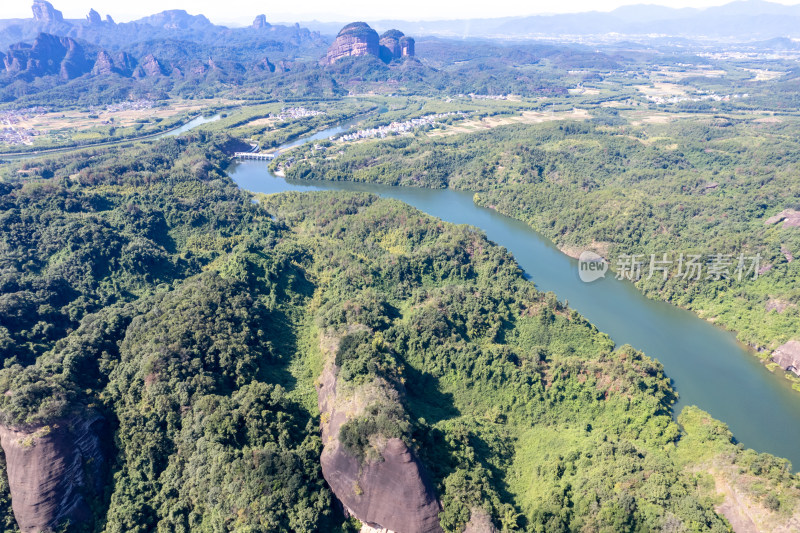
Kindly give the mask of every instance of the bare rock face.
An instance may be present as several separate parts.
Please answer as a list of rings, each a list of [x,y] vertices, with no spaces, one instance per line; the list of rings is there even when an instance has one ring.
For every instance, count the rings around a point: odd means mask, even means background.
[[[772,225],[777,223],[783,221],[782,228],[796,227],[800,227],[800,211],[792,209],[787,209],[769,218],[765,221],[765,225]]]
[[[415,41],[412,37],[404,36],[400,39],[401,57],[415,57]]]
[[[470,510],[470,519],[465,528],[463,533],[497,533],[498,531],[492,522],[490,515],[485,510],[478,508],[474,508]]]
[[[62,41],[66,48],[66,53],[61,63],[59,75],[62,80],[69,80],[74,79],[90,71],[93,65],[87,59],[83,48],[75,41],[69,38]]]
[[[780,365],[785,370],[800,375],[800,341],[791,340],[776,349],[773,353],[772,360]]]
[[[401,50],[399,41],[404,35],[403,33],[397,30],[389,30],[382,35],[380,39],[381,53],[381,58],[385,63],[389,63],[392,60],[401,57]]]
[[[126,52],[120,52],[114,57],[107,51],[101,49],[96,59],[92,71],[92,75],[105,75],[113,73],[128,77],[133,71],[136,65],[136,61]]]
[[[325,421],[322,426],[324,448],[321,458],[321,464],[323,475],[336,496],[348,512],[366,525],[379,530],[384,529],[397,533],[437,533],[442,531],[438,517],[441,508],[430,482],[420,462],[401,439],[393,438],[388,439],[381,453],[382,460],[362,461],[345,450],[338,439],[339,428],[347,419],[347,412],[336,409],[336,367],[332,364],[328,364],[322,376],[318,391],[318,402]]]
[[[115,66],[121,74],[127,76],[132,73],[136,66],[136,61],[131,55],[126,52],[120,52],[115,58],[114,62]]]
[[[24,43],[12,45],[4,59],[4,64],[7,71],[17,74],[26,74],[34,77],[52,75],[58,75],[65,80],[74,79],[92,70],[92,63],[86,59],[85,52],[79,43],[68,37],[60,37],[45,33],[39,33],[32,46]]]
[[[151,54],[144,57],[134,71],[132,75],[136,78],[153,77],[157,77],[165,75],[165,71],[158,59]]]
[[[267,21],[265,14],[259,14],[255,19],[252,25],[253,29],[261,29],[270,27],[270,25]]]
[[[92,518],[88,499],[102,493],[107,453],[102,446],[105,423],[99,415],[87,413],[41,427],[26,429],[0,426],[0,441],[6,458],[8,478],[14,515],[22,533],[31,533],[53,529],[66,520],[77,524]]]
[[[415,54],[415,43],[414,39],[406,36],[398,30],[394,29],[386,32],[380,37],[380,59],[386,63],[390,63],[393,59],[400,59],[406,57],[413,57]]]
[[[33,16],[36,21],[47,24],[55,23],[59,23],[64,21],[62,12],[55,9],[51,3],[45,0],[34,0],[32,7]]]
[[[100,15],[96,10],[92,9],[90,9],[89,13],[87,16],[87,20],[89,24],[96,25],[102,24],[102,19]]]
[[[92,74],[97,75],[111,74],[111,73],[116,71],[114,64],[113,59],[109,53],[104,50],[99,52],[96,60],[92,70]]]
[[[351,514],[371,527],[384,528],[397,533],[422,533],[442,531],[438,519],[440,508],[420,464],[402,440],[394,438],[388,440],[382,453],[383,461],[361,463],[359,459],[350,455],[338,445],[326,447],[321,458],[323,475],[337,497]]]
[[[370,56],[379,57],[380,53],[380,47],[378,33],[367,24],[363,22],[354,22],[344,27],[339,33],[335,41],[330,47],[326,56],[325,62],[330,65],[345,57],[353,57]]]

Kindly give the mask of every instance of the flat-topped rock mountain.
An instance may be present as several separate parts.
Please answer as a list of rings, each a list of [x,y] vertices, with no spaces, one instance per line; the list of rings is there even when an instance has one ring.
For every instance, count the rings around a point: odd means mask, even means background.
[[[261,14],[255,18],[252,24],[253,29],[261,29],[270,27],[270,25],[267,21],[266,16],[267,15]]]
[[[389,63],[393,60],[408,57],[413,57],[415,53],[415,42],[413,38],[407,37],[398,30],[389,30],[381,36],[365,22],[353,22],[342,28],[327,53],[323,63],[330,65],[345,57],[364,57],[371,56],[381,59],[384,63]]]
[[[202,29],[210,28],[214,26],[205,15],[191,15],[184,10],[167,10],[160,13],[143,18],[138,21],[140,23],[169,30]]]
[[[394,29],[386,32],[380,37],[380,56],[383,61],[388,63],[395,59],[400,59],[406,57],[413,57],[415,54],[415,39],[406,36],[399,30]]]
[[[379,57],[380,48],[378,33],[367,24],[363,22],[355,22],[345,26],[338,34],[334,42],[330,47],[327,53],[325,62],[328,64],[332,64],[341,59],[347,57],[359,57],[370,56]]]

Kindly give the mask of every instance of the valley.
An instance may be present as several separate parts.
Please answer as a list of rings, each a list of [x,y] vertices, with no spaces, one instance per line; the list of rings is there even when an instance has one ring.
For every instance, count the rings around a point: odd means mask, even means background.
[[[69,18],[46,0],[34,0],[33,18],[0,20],[0,426],[0,530],[12,532],[289,531],[374,532],[793,532],[800,526],[800,294],[798,49],[793,39],[771,34],[800,15],[793,7],[752,1],[708,9],[727,17],[700,31],[696,10],[631,6],[601,13],[552,16],[554,36],[534,17],[465,21],[478,38],[449,36],[455,22],[355,21],[335,25],[277,23],[269,14],[230,28],[178,9],[126,21],[91,10],[84,20]],[[735,38],[724,32],[749,17],[758,23]],[[634,33],[658,26],[670,34]]]

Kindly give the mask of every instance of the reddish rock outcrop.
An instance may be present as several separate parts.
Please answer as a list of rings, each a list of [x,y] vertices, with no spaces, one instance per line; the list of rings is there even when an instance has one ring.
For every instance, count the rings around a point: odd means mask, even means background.
[[[5,455],[13,512],[22,533],[30,533],[54,529],[66,519],[78,524],[92,517],[88,499],[102,493],[107,453],[103,449],[104,420],[96,414],[85,414],[55,422],[48,426],[33,428],[16,428],[0,426],[0,444]]]
[[[120,73],[128,77],[133,71],[136,66],[136,61],[131,55],[126,52],[120,52],[115,58],[114,62],[115,68],[117,68]]]
[[[398,30],[394,29],[386,32],[380,37],[380,57],[386,64],[395,59],[400,59],[406,57],[413,57],[415,54],[415,43],[414,39],[406,36]]]
[[[800,341],[792,340],[782,345],[773,352],[772,360],[780,365],[785,370],[800,375]]]
[[[338,443],[326,447],[321,458],[322,469],[324,477],[346,509],[361,521],[373,527],[384,528],[397,533],[425,533],[442,531],[438,522],[439,505],[417,459],[402,440],[394,438],[388,440],[382,453],[383,460],[364,463],[344,451]]]
[[[339,33],[333,44],[329,48],[325,61],[328,64],[332,64],[341,59],[347,57],[355,57],[370,56],[379,57],[380,49],[379,38],[377,32],[364,22],[355,22],[345,26]]]
[[[400,39],[401,57],[415,57],[415,41],[412,37],[405,36]]]
[[[791,227],[800,227],[800,211],[792,209],[787,209],[769,218],[765,221],[765,225],[772,225],[777,223],[783,221],[782,227],[786,228]]]
[[[380,44],[381,48],[380,52],[382,60],[387,63],[396,58],[400,58],[401,54],[400,39],[405,36],[403,33],[397,30],[389,30],[382,35],[380,39]]]
[[[437,533],[442,531],[438,517],[440,506],[430,482],[420,462],[404,442],[397,438],[389,438],[381,451],[381,459],[362,461],[345,450],[338,439],[339,429],[348,417],[345,409],[336,409],[336,367],[330,362],[323,373],[318,390],[318,403],[323,416],[322,433],[324,445],[321,461],[323,475],[336,496],[348,512],[370,527],[378,529],[384,528],[396,533]]]

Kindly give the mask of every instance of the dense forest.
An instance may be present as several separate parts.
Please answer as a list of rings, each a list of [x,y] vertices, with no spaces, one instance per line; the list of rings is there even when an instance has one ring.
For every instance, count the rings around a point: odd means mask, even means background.
[[[92,11],[86,21],[65,20],[51,4],[36,0],[33,19],[0,22],[0,134],[0,319],[0,530],[14,532],[360,531],[362,524],[402,532],[653,532],[796,531],[800,526],[800,479],[790,461],[744,448],[724,424],[694,405],[677,410],[678,392],[658,361],[628,345],[621,346],[521,271],[511,254],[473,227],[447,224],[399,202],[364,193],[292,192],[264,196],[239,189],[228,173],[234,151],[259,151],[279,177],[464,190],[480,205],[526,222],[572,257],[590,249],[607,260],[614,275],[625,276],[624,258],[639,260],[640,276],[628,275],[647,296],[672,302],[732,331],[766,360],[800,332],[800,188],[795,175],[800,151],[795,43],[787,40],[721,45],[683,40],[506,42],[418,36],[399,49],[399,29],[379,35],[362,22],[353,43],[295,26],[271,25],[262,14],[248,27],[230,29],[177,9],[121,25]],[[689,257],[722,261],[723,270],[694,277],[681,270]],[[199,115],[214,118],[179,137],[157,137]],[[74,150],[8,161],[49,148]],[[338,126],[341,138],[313,135]]]
[[[771,217],[794,212],[800,192],[795,176],[798,148],[796,119],[789,117],[771,120],[706,116],[672,120],[666,123],[634,124],[614,112],[602,111],[588,121],[502,126],[489,131],[447,136],[414,135],[364,143],[329,142],[322,150],[306,150],[285,157],[286,177],[371,182],[398,185],[475,190],[475,202],[527,222],[568,252],[591,248],[610,260],[611,269],[619,270],[618,257],[639,255],[643,276],[637,283],[645,293],[692,309],[738,333],[740,339],[756,348],[768,351],[793,338],[800,329],[797,286],[800,273],[795,258],[800,251],[800,232],[791,224],[768,222]],[[711,279],[676,275],[678,255],[728,256],[727,276]],[[676,264],[667,277],[647,275],[652,254],[661,260],[665,253]],[[739,257],[760,257],[759,266],[745,264],[741,277],[735,273]]]
[[[363,194],[291,193],[253,198],[226,177],[225,135],[200,133],[132,148],[103,149],[39,161],[21,184],[13,167],[6,166],[0,192],[0,354],[1,426],[24,431],[28,451],[44,446],[49,436],[88,417],[102,419],[101,440],[107,444],[103,469],[94,467],[104,489],[85,493],[88,519],[63,525],[73,531],[350,530],[358,525],[343,516],[319,467],[327,414],[318,408],[318,380],[326,367],[334,370],[340,399],[367,398],[356,415],[347,419],[337,434],[343,449],[364,464],[374,461],[389,438],[403,441],[428,474],[441,508],[438,519],[444,531],[460,531],[479,514],[507,531],[728,531],[726,521],[715,512],[717,482],[735,483],[743,496],[765,509],[764,523],[780,524],[791,515],[800,496],[800,483],[785,460],[740,449],[725,426],[696,408],[687,408],[676,423],[669,412],[676,395],[660,364],[627,346],[617,347],[576,312],[526,281],[512,257],[473,228],[442,223],[401,203]],[[453,164],[426,141],[419,149],[423,183],[442,187],[431,166]],[[478,136],[473,150],[452,149],[465,172],[488,172]],[[1,472],[4,529],[15,530],[6,472]],[[556,126],[540,135],[562,141],[594,131],[570,132]],[[358,148],[384,158],[387,144],[422,142],[407,138]],[[350,170],[357,179],[371,179],[379,165]],[[293,167],[293,173],[316,171],[311,162]],[[332,166],[360,159],[349,151]]]

